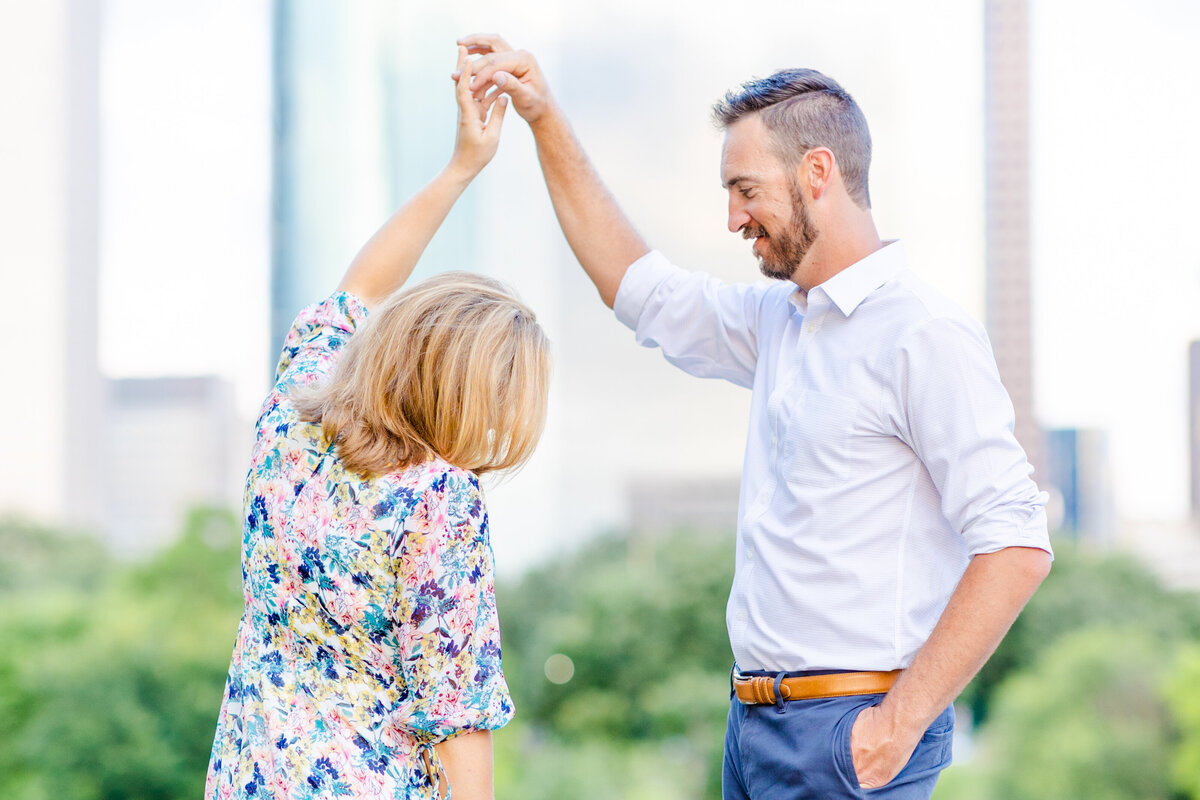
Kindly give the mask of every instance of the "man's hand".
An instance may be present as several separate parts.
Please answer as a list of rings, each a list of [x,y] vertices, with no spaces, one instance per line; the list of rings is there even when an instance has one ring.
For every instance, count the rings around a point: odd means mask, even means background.
[[[855,721],[851,731],[851,753],[853,763],[861,788],[871,789],[882,787],[895,778],[907,763],[916,749],[923,732],[898,732],[881,707],[877,705],[863,709]]]
[[[958,695],[991,655],[1031,595],[1050,571],[1051,554],[1036,547],[1014,546],[974,556],[927,641],[879,705],[862,710],[851,731],[851,756],[862,788],[877,788],[891,781],[905,766],[927,728]]]
[[[489,117],[488,108],[497,101],[494,97],[486,106],[475,97],[470,88],[473,72],[473,65],[468,57],[467,47],[459,45],[458,56],[456,96],[458,105],[458,125],[454,149],[450,162],[450,170],[469,180],[475,177],[492,158],[497,151],[502,124],[507,104],[507,97],[501,97]]]
[[[544,117],[554,104],[544,77],[535,59],[528,51],[512,49],[503,38],[494,34],[473,34],[457,40],[469,53],[482,55],[469,69],[473,74],[470,81],[472,93],[484,113],[501,96],[506,94],[511,97],[514,108],[522,118],[532,126]],[[461,83],[467,73],[461,73],[462,63],[453,77]]]

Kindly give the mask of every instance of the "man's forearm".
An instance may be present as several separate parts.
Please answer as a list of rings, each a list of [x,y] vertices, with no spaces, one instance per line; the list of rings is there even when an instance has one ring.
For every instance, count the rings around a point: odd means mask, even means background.
[[[628,266],[648,252],[649,248],[626,217],[595,171],[561,111],[556,108],[547,112],[532,125],[540,163],[559,223],[574,254],[597,288],[605,304],[613,306],[618,288]]]
[[[1049,572],[1052,557],[1042,549],[1011,547],[993,553],[976,556],[969,565],[930,637],[882,704],[898,720],[922,731],[957,697],[995,650],[1028,600]]]
[[[990,657],[1034,591],[1049,572],[1051,556],[1043,550],[1024,547],[1009,547],[993,553],[974,556],[928,640],[879,706],[865,710],[856,723],[852,739],[856,768],[864,787],[882,786],[902,768],[928,726],[957,696]]]

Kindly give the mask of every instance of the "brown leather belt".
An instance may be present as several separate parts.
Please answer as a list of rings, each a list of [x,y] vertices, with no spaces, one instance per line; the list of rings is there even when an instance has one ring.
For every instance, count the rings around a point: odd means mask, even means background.
[[[778,692],[783,700],[796,700],[887,693],[903,670],[888,672],[847,672],[782,678]],[[733,683],[738,700],[744,704],[775,704],[779,699],[775,693],[776,676],[746,676],[734,674]]]

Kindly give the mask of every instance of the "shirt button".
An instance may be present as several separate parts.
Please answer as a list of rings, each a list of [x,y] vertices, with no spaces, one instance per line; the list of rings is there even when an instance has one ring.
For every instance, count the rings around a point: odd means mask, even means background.
[[[753,550],[748,548],[746,552],[746,556],[748,560],[753,560],[754,558],[754,552]]]

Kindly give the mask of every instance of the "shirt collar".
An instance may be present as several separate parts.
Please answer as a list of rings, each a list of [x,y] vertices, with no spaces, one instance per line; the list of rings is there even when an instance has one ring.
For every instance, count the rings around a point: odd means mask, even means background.
[[[888,240],[883,243],[883,247],[849,266],[810,291],[814,292],[821,291],[848,317],[870,294],[894,277],[907,266],[902,242],[898,240]],[[805,298],[803,291],[798,290],[793,296],[800,303],[796,306],[803,311],[811,297]]]

